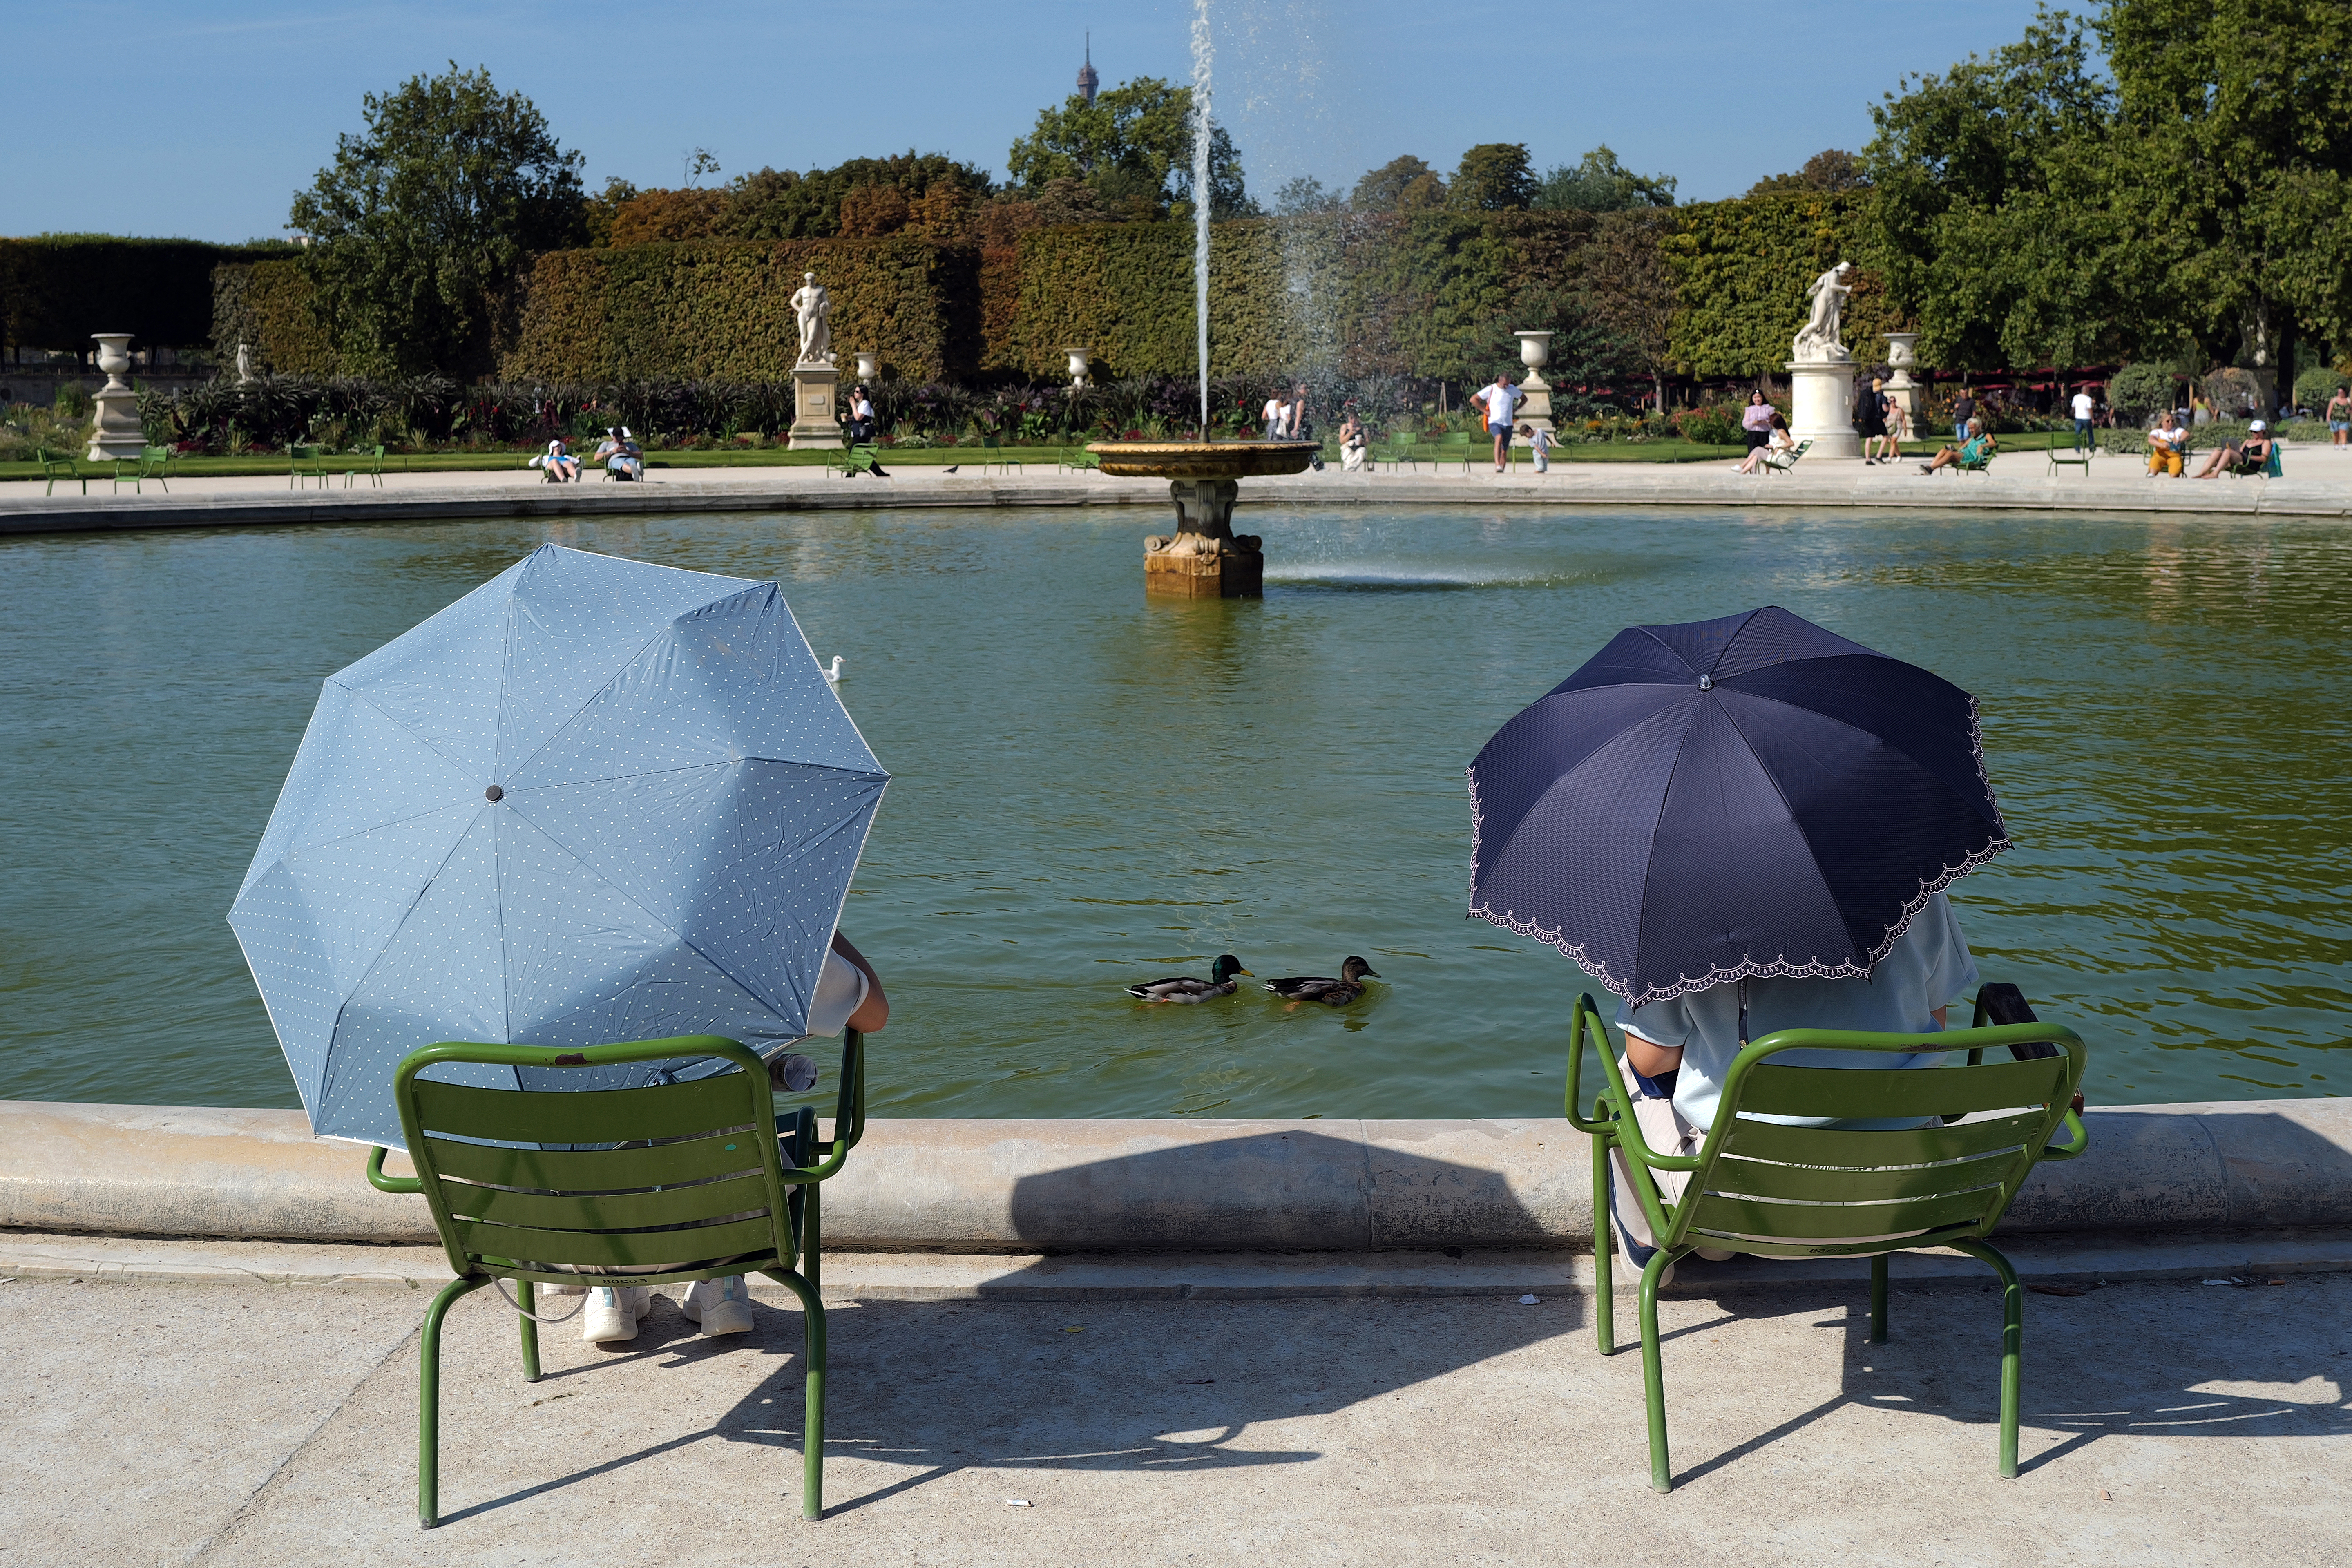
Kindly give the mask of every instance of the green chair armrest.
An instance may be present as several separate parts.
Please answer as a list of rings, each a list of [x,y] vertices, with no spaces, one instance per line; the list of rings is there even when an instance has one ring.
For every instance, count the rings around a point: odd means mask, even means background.
[[[420,1178],[389,1176],[383,1173],[383,1165],[388,1151],[380,1145],[372,1149],[367,1167],[367,1179],[377,1190],[395,1194],[421,1194],[424,1186]]]

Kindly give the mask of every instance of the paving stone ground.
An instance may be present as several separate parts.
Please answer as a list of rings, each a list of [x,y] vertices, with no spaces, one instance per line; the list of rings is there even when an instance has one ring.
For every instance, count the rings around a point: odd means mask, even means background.
[[[586,1347],[571,1326],[547,1331],[547,1377],[521,1382],[511,1313],[487,1291],[453,1311],[446,1343],[443,1525],[423,1533],[413,1516],[416,1332],[426,1297],[403,1289],[15,1281],[0,1296],[24,1347],[0,1420],[10,1464],[0,1495],[0,1562],[607,1563],[685,1562],[894,1564],[1564,1563],[1625,1554],[1727,1563],[2340,1563],[2352,1546],[2343,1484],[2352,1474],[2352,1275],[2240,1287],[2154,1282],[2028,1298],[2025,1473],[2010,1482],[1993,1473],[1999,1300],[1988,1285],[1897,1289],[1892,1342],[1868,1346],[1864,1293],[1853,1282],[1732,1290],[1662,1306],[1677,1490],[1649,1490],[1637,1353],[1595,1354],[1587,1298],[1039,1302],[868,1302],[835,1307],[826,1519],[799,1520],[800,1318],[764,1285],[754,1334],[703,1341],[664,1299],[634,1346]]]

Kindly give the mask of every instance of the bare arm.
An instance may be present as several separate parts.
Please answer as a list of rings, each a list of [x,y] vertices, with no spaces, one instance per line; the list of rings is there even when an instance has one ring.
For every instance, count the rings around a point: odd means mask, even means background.
[[[879,977],[873,966],[837,929],[832,940],[833,950],[863,972],[868,983],[866,994],[846,1021],[846,1026],[865,1034],[879,1032],[886,1026],[888,1015],[888,1004]]]

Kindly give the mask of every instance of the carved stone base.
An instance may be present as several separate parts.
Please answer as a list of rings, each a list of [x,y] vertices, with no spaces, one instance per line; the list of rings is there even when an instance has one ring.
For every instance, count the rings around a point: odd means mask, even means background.
[[[1809,459],[1860,458],[1863,446],[1853,419],[1854,367],[1850,359],[1832,361],[1797,361],[1787,363],[1791,387],[1790,435],[1797,442],[1812,441]]]
[[[792,373],[795,389],[795,417],[789,432],[788,449],[841,449],[845,445],[842,427],[835,413],[839,370],[832,365],[796,365]]]
[[[1239,550],[1240,540],[1220,542],[1227,547],[1210,553],[1155,547],[1165,542],[1160,535],[1146,541],[1146,594],[1177,597],[1256,597],[1262,595],[1264,555],[1255,549]],[[1175,535],[1177,542],[1197,540],[1199,535]]]
[[[112,384],[94,395],[94,413],[86,459],[94,462],[113,459],[137,460],[146,443],[137,411],[137,393],[127,386]]]

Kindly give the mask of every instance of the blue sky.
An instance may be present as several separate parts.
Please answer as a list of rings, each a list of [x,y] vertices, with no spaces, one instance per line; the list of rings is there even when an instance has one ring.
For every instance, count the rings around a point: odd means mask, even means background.
[[[914,146],[1002,171],[1008,145],[1072,87],[1087,30],[1106,87],[1139,74],[1189,79],[1191,5],[1175,0],[834,3],[572,4],[159,4],[80,0],[70,5],[10,6],[10,137],[0,168],[0,233],[80,230],[234,240],[280,234],[290,195],[330,159],[337,132],[359,129],[362,96],[454,59],[534,99],[564,144],[585,153],[592,186],[616,174],[642,185],[677,184],[686,149],[713,148],[728,176],[766,164],[805,168]],[[1907,72],[1935,70],[2020,37],[2032,0],[1843,3],[1500,5],[1393,0],[1210,0],[1219,118],[1234,134],[1256,195],[1299,173],[1336,185],[1406,152],[1449,171],[1468,144],[1523,141],[1543,168],[1606,141],[1633,169],[1678,175],[1684,200],[1725,197],[1830,145],[1857,149],[1869,134],[1867,107]]]

